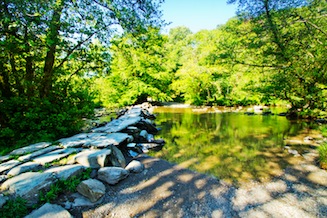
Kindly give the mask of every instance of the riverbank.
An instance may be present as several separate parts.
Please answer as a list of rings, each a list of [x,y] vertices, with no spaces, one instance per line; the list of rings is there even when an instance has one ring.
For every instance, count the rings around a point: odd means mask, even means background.
[[[105,195],[104,199],[100,206],[94,209],[90,208],[86,209],[81,208],[72,212],[73,216],[80,217],[189,217],[309,217],[327,217],[327,172],[318,168],[311,161],[305,160],[297,166],[286,168],[281,176],[275,178],[271,181],[266,183],[261,183],[253,182],[245,184],[241,187],[237,188],[213,177],[198,173],[156,158],[142,155],[136,159],[140,161],[145,165],[145,171],[140,174],[134,174],[117,185],[109,187],[109,191]]]

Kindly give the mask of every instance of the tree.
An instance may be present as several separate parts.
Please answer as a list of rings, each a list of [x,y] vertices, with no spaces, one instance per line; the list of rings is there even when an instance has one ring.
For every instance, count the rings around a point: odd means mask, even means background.
[[[255,48],[252,43],[247,46],[249,53],[255,53],[258,49],[263,51],[260,59],[261,63],[248,63],[256,67],[267,67],[273,69],[273,73],[265,77],[263,90],[268,94],[291,102],[293,112],[318,109],[323,110],[327,106],[324,102],[326,95],[325,86],[326,82],[326,67],[327,59],[323,54],[326,50],[325,46],[327,38],[325,30],[327,26],[326,12],[327,2],[314,0],[310,1],[257,0],[230,0],[229,3],[238,3],[241,18],[248,20],[253,24],[252,32],[256,34],[260,40]]]
[[[68,127],[56,132],[56,136],[63,134],[68,134],[67,128],[79,126],[74,124],[82,117],[92,113],[92,106],[90,99],[91,94],[87,88],[86,79],[90,73],[96,74],[101,73],[109,68],[103,63],[110,61],[107,50],[99,49],[109,43],[117,29],[133,34],[143,33],[150,26],[160,26],[164,24],[161,18],[161,13],[158,9],[163,0],[145,0],[141,1],[127,0],[52,0],[48,1],[34,0],[27,1],[17,0],[3,0],[0,4],[0,47],[1,51],[0,58],[0,90],[1,100],[0,104],[1,116],[0,120],[1,130],[1,138],[6,131],[12,140],[13,133],[28,132],[43,128],[45,132],[49,132],[54,123]],[[40,115],[36,127],[30,128],[28,124],[20,126],[19,122],[27,121],[27,114],[31,117],[37,118],[36,112]],[[43,123],[44,119],[53,115],[53,119],[47,121],[51,123]],[[66,110],[67,108],[74,109],[74,111]],[[66,116],[56,116],[62,114]],[[51,109],[50,105],[54,105]]]

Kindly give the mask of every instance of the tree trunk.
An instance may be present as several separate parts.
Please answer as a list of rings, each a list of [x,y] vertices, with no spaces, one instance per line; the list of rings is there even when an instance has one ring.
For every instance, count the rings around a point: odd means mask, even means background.
[[[58,46],[59,40],[60,19],[64,4],[64,0],[57,0],[56,3],[57,7],[54,10],[54,12],[50,23],[48,35],[47,33],[47,52],[44,65],[44,70],[43,83],[41,87],[40,93],[41,97],[47,97],[51,91],[53,79],[53,70],[55,61],[56,49],[57,44]]]

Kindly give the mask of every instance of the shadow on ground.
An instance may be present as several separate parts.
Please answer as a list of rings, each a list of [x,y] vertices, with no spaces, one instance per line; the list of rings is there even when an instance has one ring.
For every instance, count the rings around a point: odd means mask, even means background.
[[[238,188],[234,187],[207,175],[197,173],[159,159],[143,156],[138,159],[145,164],[146,170],[140,174],[132,174],[125,180],[114,186],[107,187],[107,192],[103,200],[101,205],[96,208],[71,211],[74,216],[79,217],[190,217],[327,217],[327,172],[320,169],[314,165],[304,164],[294,167],[286,169],[284,174],[270,182],[264,183],[250,183]]]

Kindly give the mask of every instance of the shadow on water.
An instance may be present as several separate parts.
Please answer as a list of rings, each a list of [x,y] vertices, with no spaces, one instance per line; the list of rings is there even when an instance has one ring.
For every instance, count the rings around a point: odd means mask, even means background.
[[[161,128],[158,137],[165,139],[166,144],[162,151],[150,154],[152,155],[197,171],[203,173],[211,174],[227,182],[237,185],[241,182],[251,180],[266,181],[273,177],[281,174],[283,169],[288,165],[297,163],[297,159],[284,148],[285,144],[284,139],[289,137],[298,135],[300,132],[307,128],[309,124],[302,122],[291,122],[284,117],[276,116],[250,116],[240,113],[193,113],[190,108],[167,111],[159,108],[155,112],[157,115],[156,123]],[[301,149],[306,150],[302,145]]]

